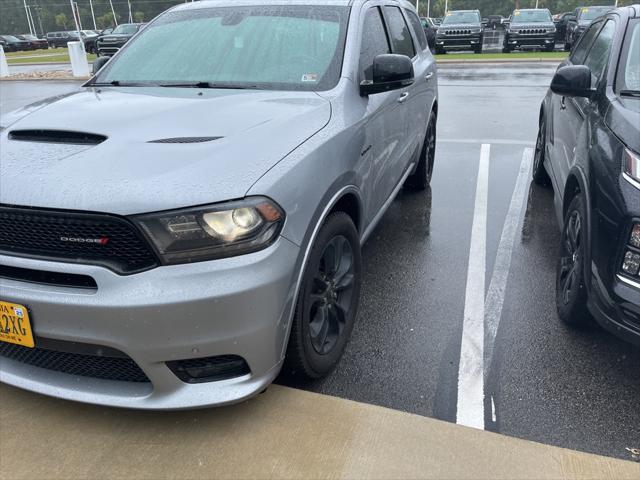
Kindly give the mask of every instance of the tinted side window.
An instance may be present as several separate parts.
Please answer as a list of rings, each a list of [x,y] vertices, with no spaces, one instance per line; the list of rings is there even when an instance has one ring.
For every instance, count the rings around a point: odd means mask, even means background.
[[[416,54],[411,35],[409,29],[399,8],[397,7],[385,6],[385,14],[387,18],[390,31],[391,42],[392,42],[394,53],[407,56],[413,58]]]
[[[615,23],[610,19],[605,25],[594,42],[585,60],[584,64],[589,67],[596,82],[602,78],[609,60],[613,39],[615,32]]]
[[[410,10],[405,9],[406,14],[408,19],[412,26],[415,34],[422,50],[426,50],[428,48],[428,44],[424,29],[421,22],[416,13]]]
[[[571,56],[571,62],[576,65],[583,64],[584,60],[589,49],[592,43],[602,24],[600,21],[596,23],[591,25],[589,28],[582,36],[574,50]]]
[[[362,79],[373,80],[373,63],[376,56],[391,53],[384,24],[378,7],[368,9],[365,15],[362,34],[362,41],[360,57],[360,71]]]

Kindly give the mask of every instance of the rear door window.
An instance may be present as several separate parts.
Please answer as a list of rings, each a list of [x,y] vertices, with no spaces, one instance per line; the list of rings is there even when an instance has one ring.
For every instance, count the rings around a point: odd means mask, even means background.
[[[421,22],[416,13],[410,10],[406,9],[405,10],[407,17],[413,28],[415,35],[422,50],[426,50],[428,48],[428,44],[424,29]]]
[[[399,7],[389,6],[385,7],[385,16],[386,16],[393,49],[393,53],[407,56],[412,59],[416,54],[416,52],[409,29],[401,12]]]

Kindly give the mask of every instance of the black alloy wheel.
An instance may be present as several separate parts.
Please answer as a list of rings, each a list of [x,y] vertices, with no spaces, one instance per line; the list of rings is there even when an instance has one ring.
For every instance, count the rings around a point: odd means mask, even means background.
[[[405,186],[413,190],[425,190],[431,182],[435,160],[436,146],[437,118],[434,112],[431,112],[428,123],[425,138],[415,172],[410,175],[405,182]]]
[[[299,293],[288,346],[285,367],[285,372],[307,380],[323,377],[332,371],[344,352],[354,326],[359,302],[361,278],[361,257],[359,235],[351,219],[346,213],[336,212],[329,216],[320,230],[311,252],[303,277]]]
[[[568,209],[562,231],[560,255],[556,275],[556,303],[560,319],[567,324],[574,326],[581,326],[587,324],[591,319],[587,306],[587,293],[585,282],[586,218],[583,195],[579,193],[573,199]]]
[[[533,178],[535,183],[539,185],[548,185],[550,182],[550,178],[544,166],[546,154],[546,118],[544,112],[540,121],[539,131],[536,142],[533,166]]]

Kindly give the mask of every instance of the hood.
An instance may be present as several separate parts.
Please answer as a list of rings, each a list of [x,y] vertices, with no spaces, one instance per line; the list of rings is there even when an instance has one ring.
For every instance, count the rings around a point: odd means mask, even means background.
[[[554,28],[555,24],[552,22],[538,22],[536,23],[512,23],[509,27],[513,30],[527,29],[548,28]]]
[[[440,25],[438,28],[443,31],[451,29],[467,29],[482,28],[480,23],[471,24],[467,23],[463,23],[465,24],[454,24]]]
[[[604,120],[613,133],[628,147],[636,152],[640,152],[640,99],[622,97],[612,103]]]
[[[1,124],[6,127],[0,137],[0,203],[18,205],[106,212],[125,215],[201,205],[241,198],[262,175],[329,122],[331,109],[329,101],[311,92],[285,92],[242,90],[203,90],[187,88],[88,88],[69,95],[38,103],[9,115]],[[59,130],[89,134],[98,139],[94,144],[51,143],[45,138],[40,142],[10,139],[13,131]]]

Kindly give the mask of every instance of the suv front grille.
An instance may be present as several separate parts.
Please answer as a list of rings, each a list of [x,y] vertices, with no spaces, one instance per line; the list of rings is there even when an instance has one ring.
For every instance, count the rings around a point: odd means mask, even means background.
[[[142,383],[151,382],[145,374],[131,358],[120,352],[118,357],[101,356],[88,354],[57,351],[40,348],[32,348],[6,343],[0,343],[0,356],[22,363],[36,367],[72,375],[115,381]]]
[[[446,30],[445,33],[447,35],[455,36],[456,35],[469,35],[471,34],[471,30],[469,29],[459,29],[455,30]]]
[[[121,274],[131,274],[158,266],[158,260],[147,242],[130,222],[115,216],[18,208],[0,206],[0,253],[22,256],[30,256],[49,260],[101,265]]]
[[[538,35],[547,33],[545,29],[523,29],[518,32],[519,33],[523,35]]]

